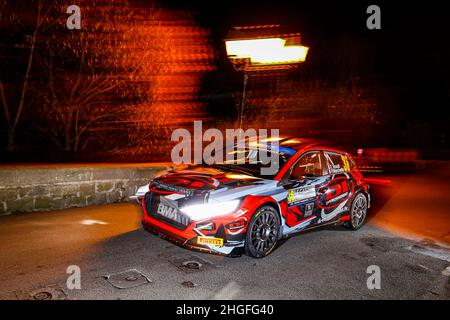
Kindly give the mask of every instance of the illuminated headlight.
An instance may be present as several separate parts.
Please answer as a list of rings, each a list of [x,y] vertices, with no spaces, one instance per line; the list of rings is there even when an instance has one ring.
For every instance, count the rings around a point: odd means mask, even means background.
[[[145,185],[140,187],[139,187],[135,195],[139,197],[142,196],[144,196],[148,191],[149,193],[149,185]]]
[[[240,201],[238,200],[234,200],[232,201],[223,202],[217,203],[213,203],[194,205],[189,206],[179,209],[184,213],[190,217],[193,221],[224,215],[231,213],[238,208]]]

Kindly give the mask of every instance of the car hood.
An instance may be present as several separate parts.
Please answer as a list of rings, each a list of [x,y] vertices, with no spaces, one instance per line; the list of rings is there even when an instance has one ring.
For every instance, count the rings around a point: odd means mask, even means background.
[[[189,166],[171,170],[161,176],[156,178],[150,183],[150,187],[154,190],[164,193],[176,193],[183,194],[187,197],[204,197],[209,202],[233,200],[248,195],[254,195],[263,193],[272,192],[279,188],[277,185],[278,181],[264,179],[240,172],[224,170],[216,167],[202,166]]]

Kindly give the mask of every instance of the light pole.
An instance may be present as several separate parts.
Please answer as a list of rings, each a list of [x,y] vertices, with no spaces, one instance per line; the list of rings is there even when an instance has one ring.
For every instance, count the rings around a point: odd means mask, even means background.
[[[246,74],[244,70],[243,77],[243,88],[242,99],[240,117],[240,122],[239,129],[243,129],[244,107],[245,108],[246,89],[247,84],[248,80],[248,77],[247,72]]]

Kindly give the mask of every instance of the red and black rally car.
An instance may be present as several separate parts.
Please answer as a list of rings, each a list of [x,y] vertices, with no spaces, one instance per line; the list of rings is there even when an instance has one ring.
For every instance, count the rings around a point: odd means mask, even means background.
[[[240,256],[244,251],[247,255],[257,258],[265,257],[274,249],[278,240],[296,233],[319,226],[341,223],[354,230],[360,228],[364,223],[370,203],[369,186],[365,183],[352,158],[348,153],[315,143],[305,143],[298,139],[280,139],[278,148],[264,151],[276,153],[279,168],[275,175],[261,175],[261,164],[257,162],[238,164],[192,165],[171,170],[152,180],[148,186],[141,187],[136,195],[144,210],[142,223],[145,229],[155,234],[191,249],[232,256]],[[262,150],[249,148],[246,157],[255,157]]]

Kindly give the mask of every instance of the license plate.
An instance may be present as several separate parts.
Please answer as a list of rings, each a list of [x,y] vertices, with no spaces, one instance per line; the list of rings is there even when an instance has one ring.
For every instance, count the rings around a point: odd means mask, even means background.
[[[199,237],[201,236],[197,237],[197,242],[200,244],[210,245],[219,246],[223,246],[223,240],[222,238],[208,237]]]

